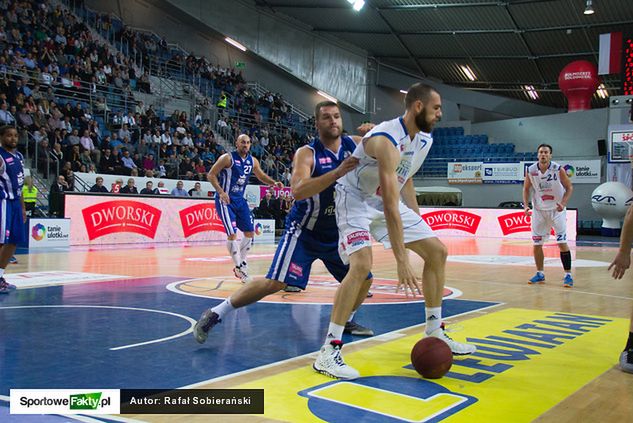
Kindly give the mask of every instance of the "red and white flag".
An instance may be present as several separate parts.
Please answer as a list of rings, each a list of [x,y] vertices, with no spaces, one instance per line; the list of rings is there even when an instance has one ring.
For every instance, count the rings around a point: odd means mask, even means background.
[[[622,55],[622,32],[615,32],[611,33],[600,34],[599,43],[599,56],[598,75],[621,73]]]

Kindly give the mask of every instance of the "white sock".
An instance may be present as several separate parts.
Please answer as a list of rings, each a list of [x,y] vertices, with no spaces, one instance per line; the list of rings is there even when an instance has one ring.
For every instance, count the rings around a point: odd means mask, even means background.
[[[537,270],[537,274],[541,276],[544,276],[544,271],[540,270]]]
[[[212,308],[212,311],[218,314],[219,318],[221,319],[227,314],[237,309],[231,304],[230,299],[231,298],[228,298],[218,305]]]
[[[355,315],[356,311],[355,309],[354,311],[352,311],[348,320],[348,322],[351,322],[353,319]]]
[[[4,268],[0,268],[0,277],[3,277],[5,270]]]
[[[325,344],[323,345],[329,345],[331,341],[335,340],[339,340],[339,342],[342,338],[343,333],[344,329],[344,326],[335,324],[336,323],[330,322],[328,330],[328,333],[325,340]]]
[[[227,248],[236,267],[240,266],[242,262],[241,257],[238,246],[238,242],[235,240],[228,240],[227,243]]]
[[[571,277],[571,275],[572,277],[571,272],[565,272],[567,273],[564,275],[569,276]],[[1,277],[1,273],[0,275]]]
[[[241,260],[245,262],[248,254],[252,246],[253,240],[253,238],[243,237],[240,243],[239,249],[240,251]]]
[[[430,334],[435,330],[441,327],[442,318],[441,314],[442,310],[441,306],[439,307],[425,307],[426,321],[426,334]]]

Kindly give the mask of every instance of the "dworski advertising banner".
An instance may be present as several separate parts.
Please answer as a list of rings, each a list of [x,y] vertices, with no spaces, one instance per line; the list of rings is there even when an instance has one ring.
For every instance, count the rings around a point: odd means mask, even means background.
[[[213,200],[199,200],[168,197],[163,198],[155,197],[147,198],[139,197],[115,196],[74,195],[68,194],[65,200],[65,217],[70,219],[70,245],[146,243],[225,240],[226,236],[224,226],[219,217]],[[270,242],[270,237],[274,240],[275,224],[267,221],[255,221],[255,238],[260,236]]]
[[[421,208],[421,216],[440,237],[443,235],[487,237],[522,239],[531,239],[531,216],[526,216],[522,210],[512,209],[457,209],[435,208]],[[577,210],[567,210],[567,240],[572,241],[576,240],[576,230]]]

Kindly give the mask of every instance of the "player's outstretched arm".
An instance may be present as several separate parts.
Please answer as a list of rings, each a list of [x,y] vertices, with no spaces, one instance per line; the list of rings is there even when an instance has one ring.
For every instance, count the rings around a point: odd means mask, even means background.
[[[305,145],[297,150],[295,154],[291,179],[291,185],[293,196],[296,200],[302,200],[318,194],[336,182],[336,180],[355,168],[358,164],[358,159],[351,156],[346,159],[336,168],[318,177],[311,177],[311,175],[314,164],[313,150]]]
[[[232,161],[231,157],[229,153],[225,153],[220,157],[212,167],[208,173],[207,176],[208,181],[210,182],[219,196],[221,201],[226,204],[230,204],[230,199],[228,195],[222,188],[219,183],[218,176],[220,172],[224,169],[229,167],[232,165]]]
[[[630,266],[631,260],[630,256],[631,254],[631,244],[633,241],[633,207],[629,207],[626,214],[621,232],[619,251],[607,270],[612,270],[612,277],[616,279],[621,279]]]
[[[407,180],[407,181],[403,187],[401,193],[401,197],[405,205],[415,212],[418,215],[420,215],[420,211],[419,206],[417,202],[417,197],[414,186],[412,177]]]
[[[267,185],[274,186],[281,188],[284,186],[282,182],[276,181],[264,172],[261,167],[257,158],[253,157],[253,172],[258,179],[263,183]]]
[[[526,174],[524,181],[523,188],[523,195],[524,213],[527,215],[531,214],[530,213],[529,202],[530,195],[530,191],[532,186],[531,181],[529,177],[530,176]]]
[[[386,223],[391,246],[396,260],[399,280],[398,288],[403,287],[408,296],[408,288],[415,295],[416,291],[420,292],[420,288],[409,261],[408,254],[404,244],[403,226],[399,210],[400,192],[396,172],[397,167],[400,161],[400,155],[397,149],[387,137],[378,136],[366,139],[364,147],[367,154],[377,159],[380,183],[379,194],[382,198]]]

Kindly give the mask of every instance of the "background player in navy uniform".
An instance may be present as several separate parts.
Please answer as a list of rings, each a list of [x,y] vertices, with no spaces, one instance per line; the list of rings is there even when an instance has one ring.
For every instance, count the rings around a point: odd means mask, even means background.
[[[216,162],[208,173],[208,179],[216,190],[215,202],[217,212],[224,226],[228,238],[227,248],[235,265],[234,270],[235,276],[239,278],[245,283],[250,281],[246,259],[252,245],[254,233],[253,217],[244,196],[244,192],[252,172],[264,184],[283,187],[283,183],[276,181],[263,172],[257,159],[250,154],[251,140],[247,134],[240,134],[236,141],[236,151],[223,154]],[[242,231],[244,236],[240,243],[236,240],[238,229]]]
[[[17,129],[10,126],[2,126],[0,130],[0,229],[0,245],[0,294],[7,294],[10,290],[15,289],[14,285],[7,283],[4,278],[4,273],[10,259],[15,252],[17,244],[25,241],[25,229],[26,213],[21,194],[24,182],[23,157],[21,153],[17,151],[18,137]]]
[[[205,343],[208,331],[231,311],[255,302],[288,286],[304,289],[307,285],[312,263],[317,259],[321,259],[330,273],[340,282],[346,275],[348,268],[342,261],[338,252],[338,233],[334,208],[334,185],[336,180],[356,167],[359,161],[351,156],[357,145],[351,137],[341,137],[342,121],[338,104],[327,101],[317,104],[315,111],[315,119],[319,137],[312,143],[297,150],[294,160],[291,179],[291,186],[295,202],[287,218],[285,230],[266,278],[260,278],[244,286],[221,304],[204,312],[194,329],[194,336],[199,343]],[[346,326],[346,333],[363,336],[373,336],[373,331],[352,321],[354,314],[366,296],[372,281],[370,274],[360,291]],[[372,125],[364,125],[359,131],[370,130]]]

